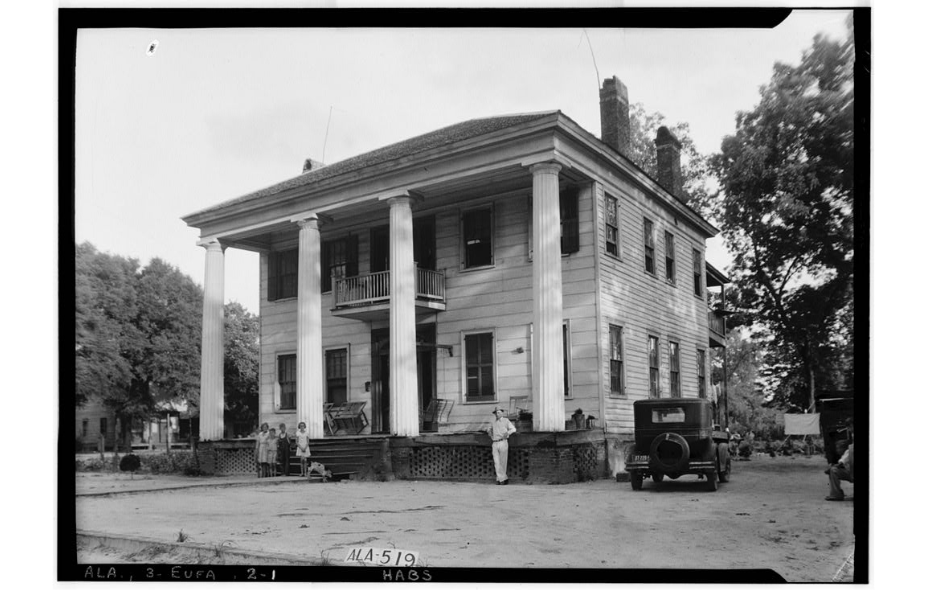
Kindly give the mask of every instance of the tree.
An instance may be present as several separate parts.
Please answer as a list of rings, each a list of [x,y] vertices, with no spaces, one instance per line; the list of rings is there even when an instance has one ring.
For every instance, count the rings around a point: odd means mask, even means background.
[[[710,205],[712,201],[712,194],[708,188],[710,181],[709,159],[698,151],[690,137],[689,124],[685,122],[670,126],[665,124],[665,116],[659,112],[649,114],[642,103],[631,104],[630,115],[631,131],[628,157],[651,177],[657,178],[657,156],[655,142],[656,134],[659,127],[666,126],[681,143],[681,168],[683,180],[683,190],[689,197],[688,204],[700,214],[706,217],[710,212]]]
[[[75,350],[76,357],[75,402],[78,406],[91,399],[99,400],[120,422],[124,430],[137,418],[146,419],[152,415],[158,402],[170,400],[197,401],[199,388],[202,291],[191,279],[157,257],[141,270],[136,260],[97,251],[92,244],[85,242],[76,248],[76,295]]]
[[[129,387],[132,377],[132,366],[125,352],[138,346],[140,336],[133,321],[137,311],[135,276],[138,270],[138,261],[98,252],[92,244],[85,242],[76,248],[75,315],[75,401],[79,407],[92,398],[107,399],[118,396]]]
[[[778,412],[768,407],[766,393],[761,385],[765,367],[765,345],[745,336],[744,329],[728,331],[725,351],[728,404],[731,431],[743,433],[747,429],[752,430],[762,438],[768,437],[775,428],[775,417]],[[720,381],[724,369],[722,361],[723,357],[719,357],[713,368],[713,381]]]
[[[253,428],[257,425],[259,411],[259,318],[246,310],[240,303],[232,302],[225,305],[224,374],[226,424],[247,423]]]
[[[775,394],[778,403],[806,408],[813,404],[816,388],[835,386],[846,377],[838,367],[851,365],[851,311],[854,273],[853,228],[854,89],[853,84],[854,47],[850,22],[848,41],[838,43],[818,34],[796,67],[776,62],[770,83],[760,88],[761,100],[752,111],[737,113],[737,134],[724,138],[720,153],[712,157],[711,166],[720,181],[721,192],[716,209],[726,246],[734,255],[731,277],[738,286],[742,308],[759,336],[769,336],[775,344],[770,357],[785,372],[778,376],[781,387]]]

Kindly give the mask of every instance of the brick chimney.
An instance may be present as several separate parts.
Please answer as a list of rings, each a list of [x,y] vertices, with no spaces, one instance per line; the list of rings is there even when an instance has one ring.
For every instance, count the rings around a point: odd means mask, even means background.
[[[311,159],[305,159],[302,173],[304,173],[316,170],[324,166],[324,163]]]
[[[601,138],[603,142],[623,155],[629,154],[630,138],[630,117],[627,87],[615,76],[604,80],[602,87],[599,92],[601,125]]]
[[[681,145],[678,139],[664,125],[658,128],[655,142],[657,154],[657,180],[661,186],[684,202],[688,200],[682,188],[683,182],[681,171],[680,157]]]

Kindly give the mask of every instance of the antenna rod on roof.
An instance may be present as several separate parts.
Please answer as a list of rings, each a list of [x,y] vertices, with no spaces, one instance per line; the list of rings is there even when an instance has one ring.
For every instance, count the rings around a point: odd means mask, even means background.
[[[596,71],[596,90],[600,86],[601,80],[598,69],[590,39],[585,28],[583,28],[583,32],[588,42],[588,46],[589,46],[593,61],[594,66]]]
[[[329,112],[329,116],[328,121],[326,127],[326,133],[323,146],[322,158],[321,159],[324,164],[325,160],[325,153],[329,127],[330,129],[330,122],[333,110],[333,106],[330,106]]]

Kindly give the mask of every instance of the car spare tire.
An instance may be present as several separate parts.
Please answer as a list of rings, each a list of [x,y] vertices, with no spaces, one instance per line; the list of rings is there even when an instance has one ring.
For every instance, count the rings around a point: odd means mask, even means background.
[[[684,470],[688,465],[690,457],[690,448],[686,440],[679,434],[670,432],[658,435],[653,441],[650,447],[650,460],[654,466],[662,471],[669,473]]]

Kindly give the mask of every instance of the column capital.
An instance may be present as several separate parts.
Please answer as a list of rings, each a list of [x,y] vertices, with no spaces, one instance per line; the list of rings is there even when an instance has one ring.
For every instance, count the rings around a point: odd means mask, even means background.
[[[385,201],[390,204],[397,202],[406,202],[413,204],[420,200],[420,196],[412,191],[401,189],[397,190],[391,191],[384,193],[378,197],[378,201]]]
[[[197,241],[197,245],[204,248],[208,251],[219,251],[223,252],[228,248],[224,244],[220,243],[218,239],[213,238],[211,239],[202,239]]]
[[[311,229],[317,229],[320,225],[320,220],[318,216],[314,214],[305,217],[293,219],[300,229],[303,229],[307,227]]]
[[[562,170],[563,166],[562,164],[556,161],[548,161],[530,165],[529,169],[532,174],[557,174]]]

